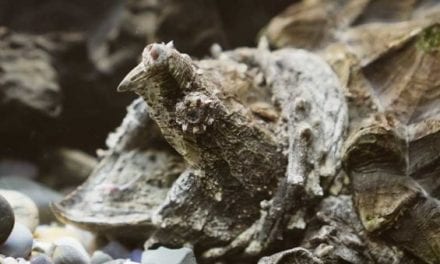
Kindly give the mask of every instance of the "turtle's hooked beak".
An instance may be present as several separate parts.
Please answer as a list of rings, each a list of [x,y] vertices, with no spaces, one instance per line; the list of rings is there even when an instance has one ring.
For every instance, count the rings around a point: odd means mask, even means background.
[[[142,85],[142,81],[145,77],[145,71],[143,63],[139,63],[136,67],[131,70],[124,78],[118,86],[117,89],[118,92],[134,91],[137,87]]]

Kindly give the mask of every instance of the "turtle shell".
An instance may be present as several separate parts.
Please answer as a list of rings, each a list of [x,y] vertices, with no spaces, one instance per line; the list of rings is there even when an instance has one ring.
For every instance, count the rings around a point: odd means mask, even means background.
[[[422,29],[409,30],[404,37],[375,59],[359,68],[348,86],[369,95],[371,111],[363,111],[364,118],[358,118],[358,126],[352,125],[351,137],[347,140],[344,161],[347,173],[351,176],[355,203],[362,223],[367,231],[381,235],[390,239],[396,244],[408,250],[428,263],[437,263],[439,259],[440,204],[439,200],[440,148],[440,28],[438,23],[426,24]],[[366,97],[355,97],[361,93],[356,93],[353,100],[358,101],[353,105],[361,105]]]
[[[181,158],[172,151],[160,134],[158,129],[148,115],[146,104],[141,100],[136,100],[129,106],[127,115],[122,124],[114,133],[110,134],[107,140],[108,151],[102,153],[101,161],[83,185],[52,207],[56,215],[61,221],[74,223],[86,229],[99,232],[111,237],[116,237],[120,239],[137,240],[146,240],[156,228],[152,223],[152,214],[166,197],[169,190],[175,180],[186,167]]]
[[[303,1],[293,5],[283,13],[271,21],[265,33],[273,47],[293,46],[314,50],[329,62],[342,81],[349,107],[350,123],[350,135],[345,144],[344,167],[351,180],[354,204],[364,228],[369,232],[387,239],[428,263],[439,263],[440,204],[439,200],[440,148],[440,4],[436,1],[410,1]]]

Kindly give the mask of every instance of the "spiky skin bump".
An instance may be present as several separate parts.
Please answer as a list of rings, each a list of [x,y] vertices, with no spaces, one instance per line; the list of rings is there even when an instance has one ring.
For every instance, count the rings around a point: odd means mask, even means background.
[[[214,119],[213,115],[215,111],[215,106],[212,100],[204,94],[196,92],[186,96],[182,101],[176,104],[176,122],[182,126],[182,131],[191,133],[196,134],[200,134],[206,131],[209,126],[213,124]]]
[[[232,95],[227,92],[231,85],[247,81],[245,75],[237,76],[235,69],[230,67],[230,62],[224,62],[225,67],[200,64],[191,60],[187,55],[180,53],[168,44],[150,44],[144,50],[141,64],[134,69],[121,84],[121,90],[132,90],[141,95],[150,107],[150,114],[157,123],[166,139],[187,161],[193,167],[201,169],[206,173],[216,175],[221,171],[227,170],[229,175],[236,179],[245,190],[251,195],[269,197],[271,192],[275,189],[278,178],[284,175],[286,163],[286,156],[282,152],[280,141],[274,133],[268,130],[264,124],[255,123],[250,109]],[[215,177],[225,177],[225,175],[219,175]]]

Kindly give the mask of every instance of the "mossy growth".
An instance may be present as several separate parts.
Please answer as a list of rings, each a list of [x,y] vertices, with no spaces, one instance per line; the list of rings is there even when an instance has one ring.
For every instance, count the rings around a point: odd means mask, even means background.
[[[417,47],[422,50],[426,52],[440,51],[440,25],[436,23],[436,25],[430,27],[424,30],[420,36],[417,42]]]

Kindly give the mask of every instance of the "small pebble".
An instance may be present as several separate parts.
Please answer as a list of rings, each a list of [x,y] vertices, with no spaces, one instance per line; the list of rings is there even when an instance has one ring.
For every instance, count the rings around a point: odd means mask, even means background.
[[[33,239],[32,234],[29,229],[25,226],[19,223],[15,223],[14,227],[10,235],[4,244],[0,246],[0,254],[12,257],[19,258],[19,257],[26,258],[31,252],[33,243]]]
[[[53,264],[52,260],[46,255],[42,254],[39,255],[31,259],[30,264]]]
[[[69,237],[73,238],[80,242],[83,246],[88,252],[92,252],[96,250],[96,246],[95,244],[96,240],[96,236],[92,233],[88,231],[80,229],[76,227],[69,225],[62,226],[56,225],[41,225],[36,228],[34,233],[34,237],[40,241],[45,242],[53,243],[59,240],[64,238]]]
[[[4,242],[9,236],[12,231],[14,224],[14,215],[13,210],[8,202],[4,197],[0,195],[0,244]]]
[[[52,259],[55,264],[75,264],[90,263],[90,256],[84,248],[79,241],[71,237],[63,237],[54,242],[55,248],[53,252]]]
[[[139,249],[136,249],[132,250],[129,257],[130,259],[131,260],[135,262],[141,262],[143,251],[144,250]]]
[[[113,258],[109,255],[99,250],[94,252],[91,258],[91,264],[101,264],[106,263],[113,260]]]
[[[120,243],[116,241],[110,241],[107,245],[100,249],[105,253],[106,253],[115,259],[124,259],[129,258],[130,252]]]
[[[143,252],[142,259],[142,264],[160,264],[164,263],[171,264],[197,264],[193,251],[189,248],[171,249],[163,247],[159,247],[158,249],[154,250],[147,250]]]
[[[43,254],[49,256],[51,256],[55,247],[56,246],[52,243],[38,240],[39,239],[34,239],[34,241],[32,249],[32,254],[34,254],[38,255]]]
[[[54,264],[88,264],[90,263],[90,259],[85,256],[73,246],[64,245],[60,245],[55,248],[52,258]]]
[[[83,258],[88,260],[89,261],[90,261],[90,257],[86,250],[78,240],[71,237],[64,237],[55,241],[54,243],[56,247],[62,246],[68,246],[74,248],[77,252],[83,256]],[[54,255],[55,253],[56,248],[54,250]]]
[[[7,258],[3,259],[3,263],[6,264],[18,264],[18,261],[15,259],[11,257],[5,257]]]
[[[31,263],[23,258],[18,258],[16,259],[18,263],[19,264],[28,264]]]
[[[1,189],[0,194],[8,201],[12,208],[15,216],[15,221],[22,224],[26,226],[33,232],[39,223],[39,214],[38,209],[35,203],[27,196],[22,193],[15,191],[11,190],[7,190]]]
[[[110,262],[106,262],[103,264],[139,264],[138,262],[134,262],[128,259],[115,259],[117,260],[108,261]]]

